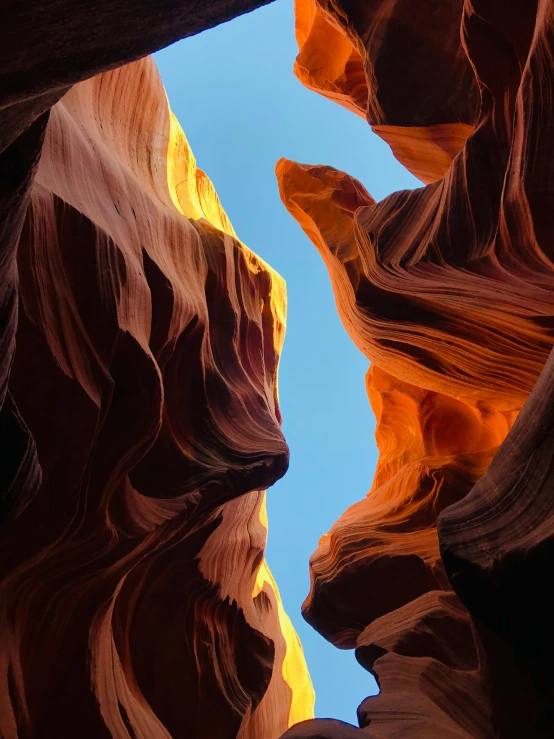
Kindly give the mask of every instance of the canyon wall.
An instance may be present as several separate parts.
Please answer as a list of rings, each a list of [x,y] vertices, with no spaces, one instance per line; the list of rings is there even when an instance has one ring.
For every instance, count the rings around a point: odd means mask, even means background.
[[[339,648],[354,649],[359,662],[376,676],[381,692],[358,707],[359,729],[331,718],[312,720],[314,697],[302,652],[264,558],[266,535],[265,490],[287,470],[288,450],[280,428],[276,373],[284,334],[286,296],[282,278],[238,240],[207,176],[198,168],[148,53],[263,4],[262,0],[168,0],[148,2],[43,0],[10,5],[0,32],[0,735],[4,739],[60,737],[286,739],[553,737],[554,721],[552,609],[548,583],[553,555],[552,457],[554,452],[553,184],[554,16],[553,0],[296,0],[297,74],[303,83],[362,117],[424,186],[375,201],[359,181],[330,167],[280,161],[276,169],[283,202],[319,250],[329,270],[341,319],[354,342],[372,363],[365,384],[376,418],[379,461],[368,497],[348,509],[322,539],[311,561],[311,589],[302,610],[309,623]]]
[[[172,114],[154,61],[149,57],[121,66],[123,61],[256,6],[255,2],[145,4],[93,3],[82,18],[77,4],[47,3],[17,7],[0,34],[9,38],[1,53],[14,52],[2,72],[1,312],[1,374],[0,736],[4,739],[63,737],[277,739],[291,724],[313,716],[314,695],[301,648],[264,558],[267,530],[264,491],[286,472],[289,450],[281,433],[276,371],[285,331],[286,293],[282,278],[238,240],[208,177],[198,168],[181,127]]]
[[[549,737],[554,735],[553,647],[549,582],[553,551],[552,456],[554,452],[553,419],[554,264],[554,157],[553,144],[554,56],[554,4],[549,0],[454,0],[416,4],[397,0],[296,0],[296,33],[299,49],[294,72],[305,85],[363,117],[424,186],[375,201],[358,180],[332,168],[280,160],[276,170],[283,202],[319,251],[329,271],[340,316],[353,341],[372,363],[365,381],[377,422],[378,467],[368,497],[348,509],[322,538],[310,562],[311,588],[302,610],[307,621],[337,647],[355,649],[358,661],[375,675],[381,692],[358,707],[359,729],[331,719],[304,722],[286,732],[286,739],[400,738]]]

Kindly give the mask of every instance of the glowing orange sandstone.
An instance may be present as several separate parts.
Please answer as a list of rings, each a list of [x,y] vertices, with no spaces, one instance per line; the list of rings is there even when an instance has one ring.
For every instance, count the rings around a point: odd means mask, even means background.
[[[276,169],[282,201],[318,249],[328,267],[341,320],[355,343],[373,364],[368,376],[368,394],[377,417],[378,467],[369,496],[348,509],[322,539],[311,560],[311,589],[303,608],[306,619],[338,647],[356,647],[359,660],[378,677],[382,694],[366,699],[358,709],[359,726],[371,737],[546,737],[552,734],[552,609],[544,599],[554,540],[551,496],[552,461],[553,225],[554,154],[551,134],[554,75],[552,52],[554,13],[551,1],[505,3],[479,0],[424,1],[416,6],[399,0],[298,0],[295,7],[299,53],[294,71],[304,84],[367,118],[374,132],[386,140],[397,158],[427,185],[375,201],[358,181],[336,169],[281,160]],[[359,735],[352,726],[318,720],[289,731],[286,737],[334,739]]]
[[[397,379],[373,365],[366,376],[367,392],[377,421],[376,434],[379,457],[373,484],[365,499],[349,507],[322,539],[310,562],[312,589],[303,606],[304,617],[326,637],[342,648],[352,648],[366,625],[430,591],[450,588],[442,568],[436,526],[436,516],[448,506],[464,497],[484,472],[510,428],[516,415],[514,411],[500,411],[491,406],[468,404],[445,395],[414,386]]]
[[[314,696],[303,653],[263,556],[267,531],[263,491],[285,472],[288,460],[277,397],[277,368],[285,330],[286,294],[283,279],[238,240],[207,176],[198,169],[183,132],[172,114],[154,62],[148,58],[76,85],[52,110],[19,250],[21,310],[10,390],[33,435],[42,467],[42,484],[26,508],[16,508],[4,531],[0,605],[1,684],[0,734],[8,739],[30,735],[136,738],[197,736],[236,739],[276,739],[293,722],[313,716]]]
[[[457,36],[462,8],[462,2],[445,3],[439,8],[433,0],[427,0],[406,18],[406,7],[396,1],[374,0],[358,7],[353,14],[347,2],[319,2],[315,0],[295,0],[296,38],[300,50],[293,69],[302,83],[368,120],[374,132],[388,143],[397,159],[426,184],[440,179],[473,130],[476,94],[470,69]],[[406,42],[406,24],[417,40],[417,53],[403,53],[399,50]],[[448,91],[448,85],[456,85],[455,96]],[[422,101],[420,109],[414,110],[414,100]]]

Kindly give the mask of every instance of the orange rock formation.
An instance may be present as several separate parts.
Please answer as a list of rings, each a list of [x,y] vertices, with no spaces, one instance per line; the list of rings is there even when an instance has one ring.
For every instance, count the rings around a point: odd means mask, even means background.
[[[358,181],[329,167],[280,162],[276,168],[283,202],[318,248],[329,269],[342,322],[371,363],[366,388],[377,419],[378,468],[368,497],[346,511],[321,541],[311,561],[312,586],[303,613],[319,632],[341,648],[355,648],[358,660],[377,677],[381,692],[358,707],[359,729],[334,719],[313,720],[313,692],[301,649],[264,558],[266,534],[265,490],[285,472],[289,453],[280,429],[277,372],[285,319],[285,290],[281,278],[238,240],[207,177],[197,168],[183,133],[171,112],[149,52],[263,4],[263,0],[167,0],[156,2],[31,0],[8,7],[0,33],[0,394],[0,735],[4,738],[214,739],[378,739],[548,739],[554,734],[552,605],[548,585],[554,548],[552,478],[554,390],[553,185],[554,7],[552,0],[363,0],[296,0],[297,76],[309,87],[362,116],[425,187],[375,201]]]
[[[395,156],[427,186],[393,194],[377,204],[358,181],[332,168],[280,160],[276,169],[282,200],[320,252],[330,272],[339,314],[353,341],[373,363],[367,377],[368,394],[377,418],[378,469],[368,497],[347,510],[321,541],[310,562],[311,590],[303,608],[306,619],[337,647],[356,648],[357,659],[377,676],[381,693],[364,701],[357,713],[362,732],[340,722],[314,721],[294,727],[284,736],[324,739],[355,737],[549,737],[554,731],[550,606],[543,596],[552,546],[550,479],[552,370],[550,361],[537,382],[554,340],[554,304],[550,197],[554,196],[552,137],[554,7],[551,1],[501,3],[491,0],[409,3],[398,0],[296,0],[298,53],[295,71],[302,83],[367,118],[373,130],[389,143]]]
[[[57,737],[276,739],[293,723],[313,716],[314,695],[301,648],[264,559],[267,525],[264,490],[288,468],[288,450],[281,432],[276,372],[285,329],[286,295],[283,280],[237,238],[208,178],[197,166],[182,130],[171,112],[154,61],[149,57],[77,84],[52,108],[17,250],[19,312],[14,356],[0,429],[10,445],[1,459],[4,485],[0,599],[0,732],[3,739]]]

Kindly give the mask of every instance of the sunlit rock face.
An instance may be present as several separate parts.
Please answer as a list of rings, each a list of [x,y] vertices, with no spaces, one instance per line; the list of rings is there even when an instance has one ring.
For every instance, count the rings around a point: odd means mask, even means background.
[[[7,152],[14,174],[27,168],[9,213],[18,262],[2,262],[18,297],[4,326],[2,449],[3,516],[0,564],[0,735],[6,739],[65,737],[136,739],[195,737],[199,739],[276,739],[293,723],[312,717],[314,696],[301,649],[264,558],[267,529],[265,490],[287,471],[288,450],[280,428],[276,373],[285,330],[286,294],[282,278],[238,240],[208,177],[197,167],[185,137],[171,111],[154,62],[149,57],[74,85],[51,110],[47,126],[28,129]]]
[[[377,203],[357,180],[332,168],[280,160],[276,168],[282,200],[320,252],[330,272],[339,314],[353,341],[373,363],[366,379],[369,399],[377,419],[376,438],[380,456],[372,488],[365,499],[349,508],[322,539],[310,562],[311,588],[303,608],[306,620],[339,648],[356,648],[357,659],[377,677],[381,695],[366,699],[358,709],[359,729],[337,722],[308,722],[288,730],[287,738],[304,737],[388,737],[546,737],[554,735],[552,608],[548,587],[552,558],[552,399],[554,395],[552,359],[546,364],[554,339],[553,242],[554,224],[553,49],[554,9],[550,0],[504,2],[488,0],[413,3],[391,0],[296,0],[298,54],[294,71],[304,84],[367,118],[374,131],[389,143],[395,156],[427,186],[396,193]]]
[[[405,0],[296,0],[296,34],[299,50],[294,69],[297,76],[304,84],[367,119],[376,133],[389,143],[398,159],[424,182],[432,182],[443,176],[456,153],[460,150],[478,119],[480,89],[460,36],[460,26],[464,5],[463,0],[436,1],[422,0],[417,7]]]

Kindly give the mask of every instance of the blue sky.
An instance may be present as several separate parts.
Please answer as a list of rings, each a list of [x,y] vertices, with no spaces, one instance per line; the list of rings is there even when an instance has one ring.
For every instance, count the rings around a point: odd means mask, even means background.
[[[314,246],[281,204],[274,174],[275,162],[282,156],[309,164],[329,164],[358,178],[377,200],[396,190],[420,186],[362,119],[303,87],[291,72],[296,53],[292,0],[277,0],[273,4],[158,52],[155,56],[173,109],[184,129],[200,167],[210,176],[239,237],[286,279],[288,295],[287,335],[280,369],[279,390],[285,433],[292,454],[289,472],[268,493],[269,534],[267,559],[279,586],[283,602],[301,638],[316,693],[316,716],[338,718],[356,724],[356,707],[367,695],[377,692],[373,677],[358,665],[352,652],[335,649],[303,621],[299,610],[309,588],[308,561],[320,537],[349,505],[362,498],[370,487],[377,457],[374,439],[375,422],[365,393],[364,376],[369,363],[351,342],[338,319],[328,274]]]

